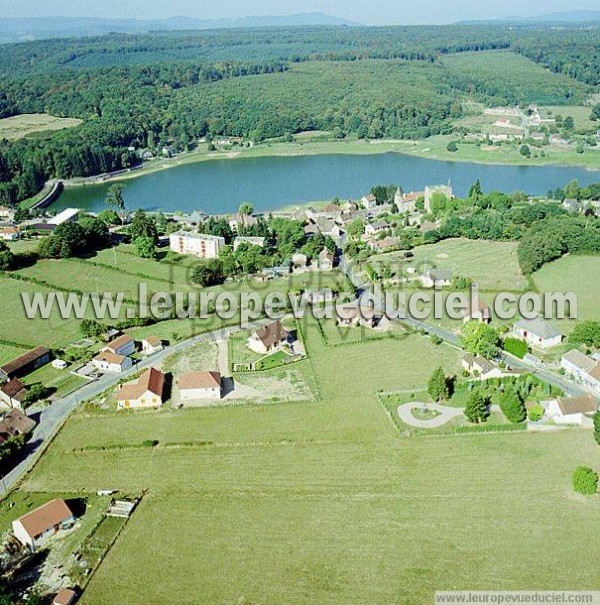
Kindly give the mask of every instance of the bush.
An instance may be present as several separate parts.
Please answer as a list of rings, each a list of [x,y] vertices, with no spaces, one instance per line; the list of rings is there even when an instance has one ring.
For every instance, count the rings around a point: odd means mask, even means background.
[[[455,141],[450,141],[447,146],[447,151],[453,153],[458,151],[458,146]]]
[[[544,414],[544,409],[539,402],[537,403],[529,409],[528,416],[530,421],[535,422],[540,421]]]
[[[585,466],[580,466],[573,472],[573,488],[575,492],[585,495],[591,495],[596,494],[598,485],[598,475],[592,468]]]
[[[503,347],[505,351],[521,359],[528,353],[528,346],[526,341],[520,339],[514,338],[506,338],[504,340]]]

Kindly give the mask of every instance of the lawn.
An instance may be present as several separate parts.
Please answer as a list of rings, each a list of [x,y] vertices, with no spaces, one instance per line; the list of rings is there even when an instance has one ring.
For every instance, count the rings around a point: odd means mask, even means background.
[[[27,375],[23,380],[28,385],[39,383],[51,390],[51,396],[55,399],[66,395],[87,383],[88,381],[77,376],[72,375],[71,371],[77,364],[71,365],[64,369],[56,369],[50,363]]]
[[[21,355],[27,351],[27,348],[18,347],[2,343],[0,346],[0,365],[1,365]]]
[[[53,131],[60,130],[81,124],[82,120],[74,118],[62,118],[43,113],[37,114],[23,114],[0,119],[0,139],[4,139],[13,140],[23,138],[33,133]]]
[[[397,263],[400,268],[414,267],[419,275],[427,267],[434,266],[441,269],[451,269],[455,275],[471,278],[474,282],[479,283],[481,290],[504,291],[521,291],[527,287],[527,282],[520,269],[517,258],[517,242],[496,242],[481,240],[470,240],[463,238],[453,238],[436,243],[417,247],[413,250],[414,258],[406,260],[402,259],[404,252],[379,254],[371,258],[371,262]]]
[[[403,339],[377,339],[342,348],[325,346],[314,322],[307,322],[305,338],[309,359],[293,366],[309,365],[320,391],[319,400],[273,405],[240,405],[133,415],[75,413],[19,488],[22,493],[65,490],[86,494],[107,486],[130,493],[150,490],[91,581],[82,601],[87,604],[176,602],[337,603],[364,602],[412,604],[430,602],[435,589],[501,589],[522,589],[523,585],[551,589],[593,589],[600,580],[600,572],[594,563],[600,553],[593,523],[598,511],[598,500],[572,497],[571,473],[577,464],[598,464],[596,446],[587,432],[525,433],[403,439],[374,396],[378,390],[424,389],[433,370],[441,364],[447,373],[458,372],[460,352],[446,345],[435,346],[418,333]],[[146,438],[160,441],[156,448],[138,447]]]

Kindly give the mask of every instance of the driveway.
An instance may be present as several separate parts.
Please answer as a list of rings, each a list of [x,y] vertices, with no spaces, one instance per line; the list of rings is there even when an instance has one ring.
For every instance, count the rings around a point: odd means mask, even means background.
[[[409,402],[398,407],[398,414],[400,418],[405,424],[418,428],[429,429],[441,427],[454,418],[463,415],[463,408],[458,408],[436,404],[417,402]],[[437,411],[440,414],[434,418],[427,420],[419,420],[412,414],[413,410],[421,409],[424,405],[429,410]]]

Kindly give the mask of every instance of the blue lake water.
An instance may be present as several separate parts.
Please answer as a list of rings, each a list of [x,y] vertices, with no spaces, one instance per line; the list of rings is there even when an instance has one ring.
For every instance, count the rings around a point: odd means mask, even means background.
[[[291,204],[330,199],[337,197],[343,199],[360,197],[376,184],[400,184],[405,191],[422,190],[424,186],[451,181],[456,195],[463,196],[478,177],[485,191],[498,190],[506,192],[523,191],[539,196],[576,178],[583,185],[600,181],[600,172],[577,167],[492,165],[432,160],[394,153],[372,155],[324,155],[225,159],[192,163],[145,175],[126,181],[125,197],[127,208],[186,212],[198,209],[217,214],[236,211],[242,201],[251,201],[258,211],[274,210]],[[67,189],[52,207],[56,210],[73,206],[95,211],[104,209],[108,183]]]

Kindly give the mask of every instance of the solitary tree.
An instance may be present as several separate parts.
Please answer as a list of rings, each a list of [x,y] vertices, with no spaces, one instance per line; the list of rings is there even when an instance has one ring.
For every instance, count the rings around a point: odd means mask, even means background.
[[[241,204],[238,211],[240,215],[246,215],[248,216],[253,214],[254,212],[254,207],[252,203],[246,201]]]
[[[501,394],[499,403],[501,410],[509,422],[514,423],[519,423],[524,421],[527,416],[527,412],[524,402],[519,393],[517,393],[514,389],[509,387]]]
[[[593,495],[597,493],[598,483],[598,475],[592,468],[585,466],[580,466],[573,472],[573,488],[575,492],[585,495]]]
[[[428,387],[428,392],[434,401],[438,401],[446,399],[449,397],[449,390],[447,381],[442,367],[435,370],[429,380]]]
[[[594,438],[597,444],[600,445],[600,412],[596,412],[596,413],[593,418],[594,436]]]
[[[485,323],[473,322],[468,322],[464,327],[462,333],[462,343],[465,349],[470,353],[474,355],[480,355],[486,358],[492,358],[497,355],[499,348],[499,334],[495,329]]]
[[[134,244],[137,252],[140,257],[150,259],[154,258],[156,253],[155,243],[153,238],[146,236],[141,236],[134,239]]]
[[[469,422],[478,424],[486,421],[489,416],[489,412],[487,400],[484,398],[478,390],[474,390],[469,397],[464,412],[466,417]]]
[[[109,187],[106,199],[105,201],[108,206],[117,209],[117,211],[121,213],[121,221],[124,225],[125,202],[123,196],[124,185],[119,183],[115,183]]]

